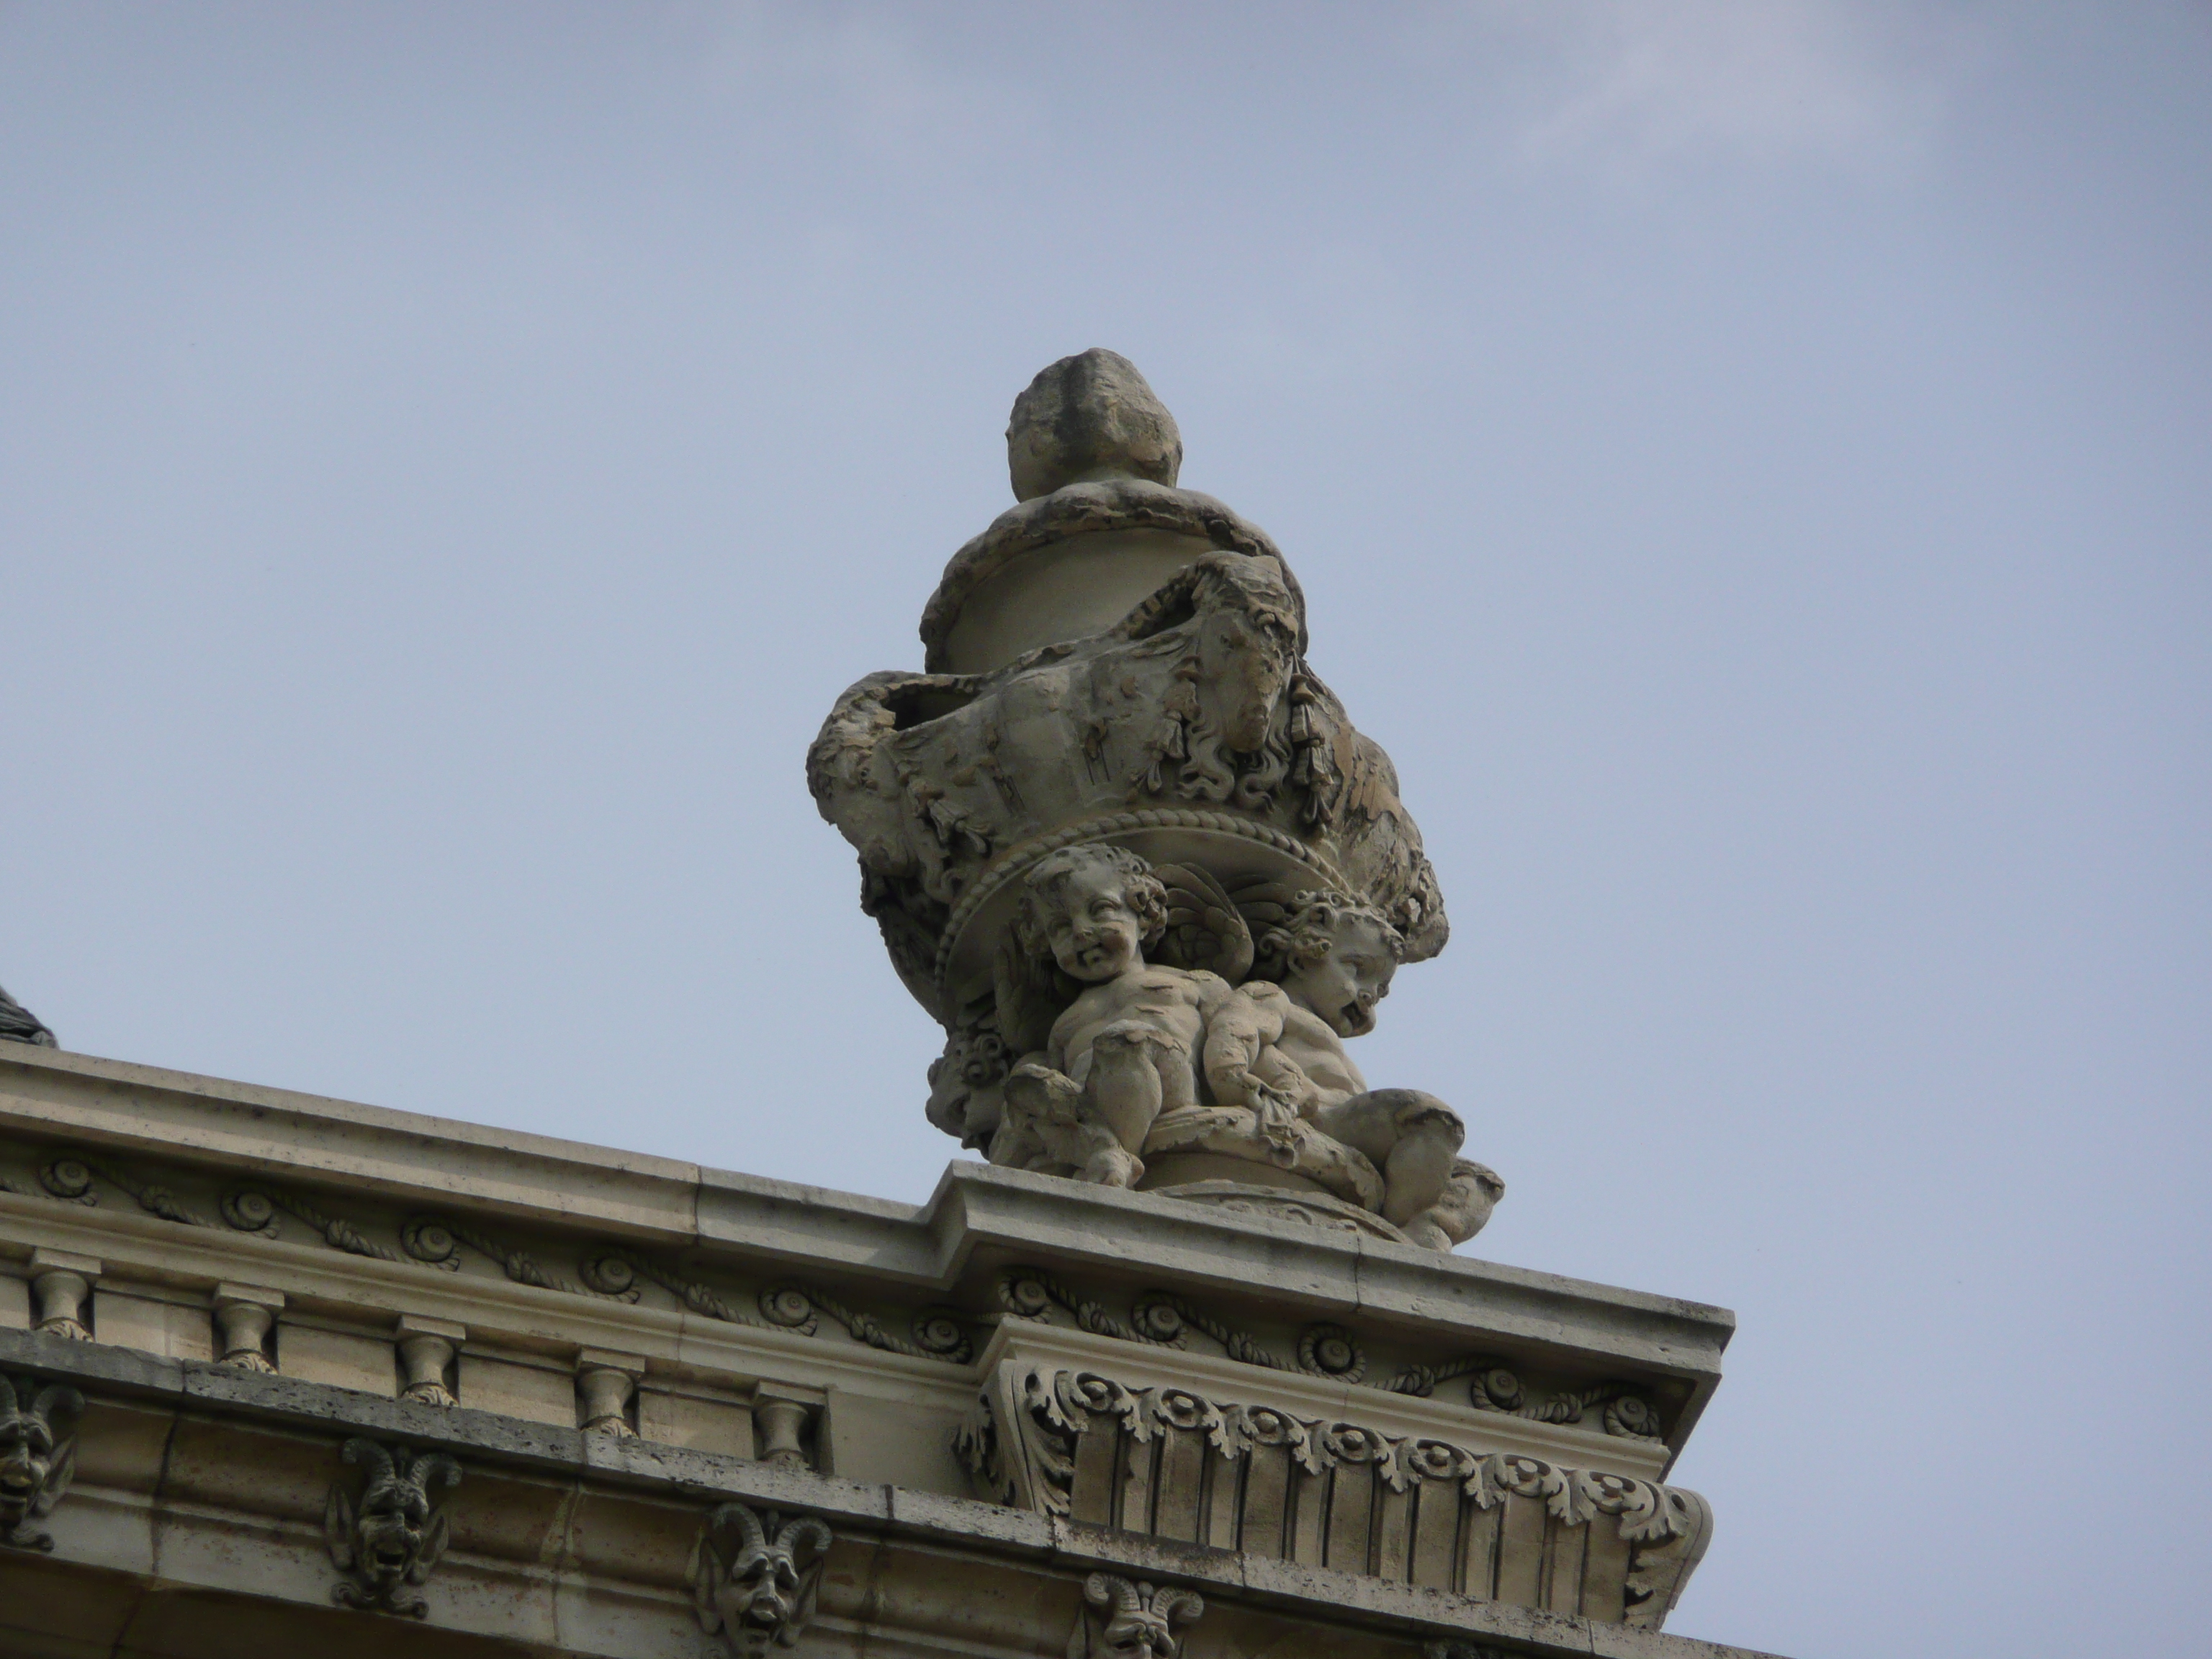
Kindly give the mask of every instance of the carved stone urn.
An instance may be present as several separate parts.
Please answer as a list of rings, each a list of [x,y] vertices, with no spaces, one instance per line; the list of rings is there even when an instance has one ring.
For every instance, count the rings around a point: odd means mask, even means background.
[[[1083,988],[1048,961],[1020,923],[1040,872],[1073,848],[1118,848],[1134,854],[1159,878],[1164,919],[1142,942],[1145,964],[1218,977],[1229,990],[1284,981],[1288,933],[1317,905],[1370,915],[1391,967],[1439,952],[1449,932],[1437,883],[1389,762],[1308,665],[1305,602],[1284,556],[1266,534],[1215,499],[1176,487],[1182,447],[1174,420],[1127,360],[1096,349],[1049,366],[1016,401],[1006,439],[1017,504],[953,556],[923,612],[924,671],[870,674],[840,696],[808,756],[808,782],[822,811],[859,851],[863,900],[908,990],[946,1028],[945,1050],[931,1072],[931,1121],[1004,1163],[1084,1174],[1079,1155],[1048,1156],[1049,1103],[1034,1108],[1037,1132],[1008,1139],[1006,1085],[1027,1055],[1043,1052]],[[1396,1128],[1335,1135],[1348,1156],[1329,1150],[1306,1074],[1341,1070],[1337,1095],[1365,1091],[1348,1062],[1278,1066],[1257,1036],[1247,1100],[1224,1100],[1241,1085],[1197,1077],[1189,1110],[1247,1111],[1252,1121],[1176,1119],[1173,1079],[1160,1121],[1180,1124],[1181,1144],[1127,1146],[1142,1175],[1085,1176],[1158,1188],[1225,1182],[1300,1194],[1396,1237],[1407,1213],[1378,1224]],[[1388,969],[1321,1018],[1340,1036],[1368,1030]],[[1087,1048],[1062,1070],[1065,1115],[1082,1119]],[[1210,1043],[1224,1020],[1210,1013],[1183,1040]],[[1272,1100],[1271,1065],[1306,1106]],[[1306,955],[1332,947],[1308,924]]]

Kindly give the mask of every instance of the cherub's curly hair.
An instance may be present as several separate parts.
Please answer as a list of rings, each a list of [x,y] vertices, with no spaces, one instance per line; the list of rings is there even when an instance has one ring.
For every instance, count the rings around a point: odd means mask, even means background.
[[[1317,890],[1297,893],[1281,922],[1263,930],[1256,941],[1255,978],[1279,982],[1285,975],[1304,969],[1328,955],[1334,949],[1332,930],[1345,920],[1357,919],[1371,922],[1380,930],[1395,961],[1403,962],[1405,944],[1402,933],[1382,910],[1339,892]]]
[[[1103,864],[1121,873],[1123,900],[1139,922],[1141,944],[1146,949],[1157,944],[1165,931],[1167,917],[1166,889],[1143,858],[1124,848],[1097,843],[1085,843],[1047,854],[1024,876],[1023,901],[1016,919],[1016,932],[1023,951],[1032,955],[1048,955],[1049,911],[1062,907],[1064,886],[1072,877],[1086,867]]]

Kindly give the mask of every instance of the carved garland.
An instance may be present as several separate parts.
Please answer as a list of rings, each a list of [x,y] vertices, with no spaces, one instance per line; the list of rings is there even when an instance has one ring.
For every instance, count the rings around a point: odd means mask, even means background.
[[[726,1322],[817,1335],[817,1310],[828,1315],[858,1341],[878,1350],[956,1364],[967,1364],[974,1354],[973,1340],[954,1310],[926,1307],[912,1318],[910,1340],[891,1334],[877,1318],[811,1284],[790,1283],[763,1289],[757,1298],[763,1318],[751,1317],[706,1285],[619,1247],[603,1247],[583,1260],[579,1285],[546,1269],[533,1256],[462,1220],[428,1214],[410,1218],[399,1230],[400,1251],[378,1243],[343,1218],[328,1213],[307,1195],[267,1182],[231,1189],[219,1205],[224,1224],[261,1237],[276,1237],[278,1212],[295,1217],[334,1250],[398,1264],[410,1263],[453,1273],[460,1269],[459,1247],[465,1245],[495,1261],[509,1280],[561,1293],[636,1303],[643,1279],[663,1287],[691,1310]],[[125,1191],[151,1213],[181,1224],[210,1229],[218,1224],[185,1207],[168,1188],[103,1159],[65,1153],[47,1158],[39,1168],[40,1182],[47,1196],[96,1206],[95,1175]],[[22,1190],[0,1180],[0,1190]]]
[[[542,1267],[530,1255],[455,1218],[420,1215],[405,1222],[400,1231],[402,1247],[411,1259],[453,1273],[459,1269],[459,1245],[465,1244],[497,1263],[509,1280],[572,1295],[605,1296],[615,1300],[635,1304],[640,1293],[634,1288],[612,1292],[574,1283]]]
[[[997,1291],[1002,1306],[1015,1317],[1043,1322],[1054,1304],[1069,1311],[1081,1328],[1119,1340],[1161,1346],[1188,1347],[1188,1329],[1197,1329],[1220,1345],[1231,1358],[1267,1369],[1302,1373],[1356,1384],[1364,1376],[1366,1359],[1353,1333],[1333,1322],[1310,1325],[1301,1334],[1294,1359],[1281,1358],[1249,1334],[1228,1326],[1172,1292],[1146,1291],[1133,1304],[1127,1322],[1114,1316],[1102,1304],[1084,1297],[1060,1281],[1034,1268],[1015,1268],[1002,1277]]]
[[[817,1331],[817,1310],[827,1314],[858,1341],[883,1351],[964,1365],[973,1356],[973,1342],[954,1311],[942,1308],[925,1308],[913,1317],[911,1342],[890,1334],[872,1316],[852,1309],[815,1285],[793,1282],[763,1289],[757,1300],[763,1319],[754,1319],[705,1285],[641,1256],[617,1248],[608,1248],[586,1259],[582,1268],[587,1282],[605,1294],[635,1293],[631,1288],[640,1276],[657,1284],[697,1312],[717,1320],[756,1328],[781,1328],[811,1336]]]
[[[1626,1382],[1608,1382],[1540,1398],[1527,1390],[1516,1373],[1494,1357],[1475,1357],[1437,1367],[1414,1365],[1402,1369],[1387,1385],[1389,1391],[1428,1398],[1438,1382],[1472,1375],[1468,1395],[1474,1408],[1547,1423],[1577,1423],[1591,1406],[1601,1405],[1604,1431],[1614,1437],[1656,1441],[1664,1437],[1658,1412],[1654,1402]]]
[[[109,1163],[82,1156],[60,1156],[44,1160],[39,1170],[40,1183],[51,1196],[89,1205],[98,1203],[91,1190],[93,1175],[97,1174],[129,1194],[144,1209],[165,1219],[193,1227],[211,1228],[216,1224],[186,1208],[166,1187],[142,1180]]]
[[[1335,1323],[1316,1323],[1301,1333],[1294,1360],[1267,1350],[1257,1340],[1212,1317],[1181,1297],[1157,1290],[1139,1297],[1125,1322],[1104,1306],[1036,1268],[1016,1268],[1003,1275],[997,1288],[1001,1306],[1012,1316],[1043,1322],[1054,1304],[1066,1310],[1082,1329],[1124,1341],[1180,1348],[1188,1346],[1187,1328],[1197,1329],[1220,1344],[1229,1358],[1272,1370],[1297,1372],[1357,1384],[1364,1379],[1367,1360],[1354,1333]],[[1436,1368],[1417,1365],[1403,1368],[1382,1387],[1392,1392],[1428,1398],[1438,1382],[1473,1375],[1468,1397],[1476,1408],[1552,1424],[1577,1424],[1590,1407],[1601,1405],[1604,1432],[1620,1437],[1659,1441],[1664,1436],[1656,1405],[1629,1382],[1608,1382],[1541,1397],[1525,1388],[1517,1375],[1495,1357],[1467,1358]]]

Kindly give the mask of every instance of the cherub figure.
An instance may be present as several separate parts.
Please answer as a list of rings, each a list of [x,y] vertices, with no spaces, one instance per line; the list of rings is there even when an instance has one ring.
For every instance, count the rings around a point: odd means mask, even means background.
[[[1022,956],[1035,961],[1048,952],[1059,971],[1083,988],[1052,1024],[1042,1052],[1018,1061],[1006,1080],[1005,1120],[991,1149],[992,1162],[1060,1170],[1105,1185],[1133,1187],[1145,1171],[1139,1152],[1156,1118],[1200,1103],[1200,1072],[1209,1022],[1237,999],[1218,974],[1146,963],[1145,950],[1159,940],[1167,927],[1166,888],[1143,858],[1120,848],[1088,843],[1048,854],[1027,876],[1015,937]]]
[[[1291,1097],[1316,1130],[1364,1155],[1382,1175],[1380,1213],[1425,1243],[1443,1248],[1462,1242],[1480,1226],[1504,1187],[1492,1172],[1457,1157],[1466,1131],[1456,1114],[1435,1097],[1413,1090],[1369,1091],[1343,1040],[1370,1032],[1403,951],[1400,934],[1381,911],[1341,895],[1309,890],[1295,896],[1280,921],[1261,934],[1257,978],[1241,990],[1264,1018],[1257,1035],[1267,1046],[1252,1065],[1262,1084]]]
[[[1127,1188],[1144,1178],[1146,1156],[1200,1151],[1268,1162],[1380,1214],[1423,1243],[1446,1249],[1474,1233],[1504,1188],[1489,1170],[1457,1157],[1465,1127],[1444,1103],[1413,1090],[1369,1091],[1343,1040],[1369,1031],[1403,950],[1398,932],[1378,909],[1334,893],[1304,892],[1280,908],[1259,942],[1261,978],[1234,985],[1253,964],[1254,943],[1231,899],[1202,872],[1171,864],[1156,870],[1133,852],[1090,843],[1048,854],[1027,875],[1013,946],[1002,958],[996,1023],[1029,1052],[1004,1079],[1004,1114],[990,1147],[991,1161]],[[1222,972],[1174,962],[1216,962]]]
[[[1455,1159],[1440,1199],[1401,1227],[1413,1243],[1446,1252],[1480,1231],[1505,1191],[1504,1181],[1486,1166],[1468,1158]]]

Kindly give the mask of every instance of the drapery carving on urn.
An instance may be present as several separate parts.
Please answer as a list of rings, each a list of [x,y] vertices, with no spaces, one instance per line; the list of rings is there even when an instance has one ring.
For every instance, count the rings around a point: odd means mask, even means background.
[[[1444,1103],[1413,1090],[1369,1091],[1343,1042],[1369,1031],[1394,971],[1441,951],[1448,931],[1437,884],[1386,755],[1361,734],[1308,662],[1305,600],[1274,544],[1218,503],[1175,488],[1171,418],[1127,360],[1095,349],[1049,366],[1018,401],[1007,444],[1022,504],[955,556],[924,617],[927,672],[871,674],[839,698],[807,756],[810,791],[860,857],[863,909],[878,921],[896,971],[947,1033],[929,1078],[929,1119],[1005,1166],[1160,1191],[1251,1182],[1237,1204],[1314,1220],[1316,1196],[1352,1206],[1382,1237],[1447,1250],[1480,1228],[1504,1188],[1493,1173],[1458,1156],[1465,1128]],[[1039,457],[1090,457],[1072,473]]]
[[[363,1467],[367,1475],[358,1501],[348,1494],[346,1481],[334,1482],[325,1504],[325,1540],[331,1559],[343,1577],[331,1590],[331,1599],[343,1606],[424,1618],[428,1606],[419,1591],[444,1553],[450,1533],[447,1509],[432,1498],[433,1485],[453,1488],[462,1478],[459,1463],[446,1453],[419,1454],[406,1447],[355,1437],[343,1443],[343,1460]]]
[[[772,1510],[757,1511],[742,1504],[728,1503],[710,1510],[696,1545],[689,1570],[700,1626],[709,1635],[721,1635],[730,1653],[740,1659],[796,1644],[816,1612],[823,1561],[834,1540],[827,1524],[811,1516],[786,1518]]]
[[[954,1440],[981,1492],[999,1502],[1091,1524],[1352,1571],[1614,1622],[1657,1627],[1701,1556],[1711,1528],[1711,1510],[1696,1493],[1621,1474],[1565,1468],[1525,1454],[1481,1452],[1439,1439],[1391,1435],[1353,1421],[1304,1418],[1268,1405],[1219,1401],[1178,1387],[1130,1389],[1106,1375],[1004,1363]]]

